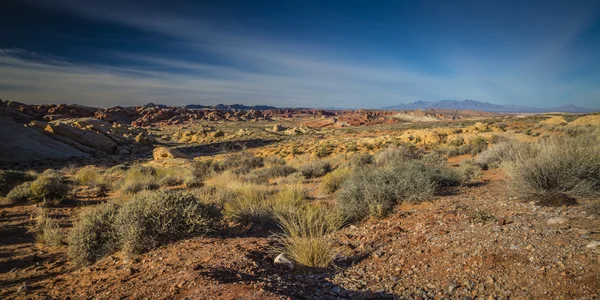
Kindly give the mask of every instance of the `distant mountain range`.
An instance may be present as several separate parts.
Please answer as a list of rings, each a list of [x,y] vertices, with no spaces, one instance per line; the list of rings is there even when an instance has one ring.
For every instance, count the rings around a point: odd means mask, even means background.
[[[393,106],[389,106],[380,108],[384,110],[408,110],[431,109],[469,110],[485,111],[490,112],[519,113],[531,113],[554,112],[584,113],[594,111],[594,110],[572,105],[571,104],[553,108],[542,108],[517,105],[499,105],[486,102],[471,100],[441,100],[439,101],[418,101],[406,104],[401,104]]]

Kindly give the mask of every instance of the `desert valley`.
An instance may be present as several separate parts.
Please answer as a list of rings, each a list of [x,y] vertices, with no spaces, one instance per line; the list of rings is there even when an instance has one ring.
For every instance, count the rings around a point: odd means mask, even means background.
[[[509,113],[440,109],[394,110],[330,110],[231,105],[178,107],[152,104],[133,107],[96,108],[82,105],[31,105],[10,101],[0,102],[0,299],[121,299],[125,298],[194,299],[564,299],[595,299],[600,297],[600,115],[593,113]]]

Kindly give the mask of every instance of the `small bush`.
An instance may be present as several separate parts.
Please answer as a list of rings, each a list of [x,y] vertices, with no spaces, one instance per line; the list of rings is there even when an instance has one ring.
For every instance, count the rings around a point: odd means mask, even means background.
[[[227,156],[224,160],[212,165],[215,171],[223,171],[233,169],[239,169],[240,171],[234,173],[245,174],[249,172],[249,170],[265,166],[264,165],[264,160],[262,157],[258,157],[253,154],[249,152],[240,152]]]
[[[165,243],[200,234],[206,234],[215,228],[216,209],[211,205],[203,203],[195,196],[177,191],[157,191],[153,192],[146,192],[138,194],[124,204],[119,211],[117,223],[121,233],[123,250],[128,253],[137,254],[154,248]]]
[[[331,240],[326,237],[341,227],[343,223],[343,218],[339,215],[325,208],[307,205],[303,208],[288,212],[284,214],[278,214],[278,220],[281,228],[284,234],[277,237],[281,246],[280,250],[293,260],[300,264],[311,267],[329,267],[335,255]]]
[[[464,138],[461,136],[457,136],[457,137],[450,141],[449,143],[451,146],[458,147],[462,146],[464,143]]]
[[[362,167],[373,164],[374,160],[373,156],[367,153],[354,153],[356,154],[352,155],[349,161],[349,165],[352,167]]]
[[[478,136],[473,139],[470,142],[471,149],[470,154],[475,155],[481,152],[486,150],[488,148],[488,144],[486,140],[483,138],[479,136]]]
[[[32,198],[38,201],[42,201],[44,205],[52,204],[55,205],[59,203],[69,196],[71,191],[71,184],[66,180],[62,176],[50,173],[51,174],[43,174],[34,181],[30,185],[31,194]]]
[[[159,189],[161,187],[153,180],[149,180],[145,181],[137,182],[128,181],[130,182],[125,182],[121,189],[121,190],[124,194],[131,195],[136,194],[142,191],[146,191],[155,190]]]
[[[35,223],[31,230],[33,231],[36,242],[50,246],[59,246],[63,244],[63,236],[60,229],[58,222],[50,217],[48,215],[45,210],[40,209],[37,213],[37,215],[34,219]]]
[[[301,172],[304,177],[308,179],[321,177],[330,172],[331,170],[331,166],[329,162],[323,161],[317,161],[312,163],[311,163],[301,167],[299,171]]]
[[[347,180],[351,173],[350,169],[346,168],[339,168],[324,176],[320,184],[320,189],[329,194],[333,193],[339,189],[345,180]]]
[[[275,165],[275,166],[259,169],[253,171],[248,175],[246,179],[251,182],[256,183],[267,183],[269,179],[280,177],[284,177],[296,172],[297,170],[291,166],[279,165]]]
[[[23,202],[27,200],[32,196],[31,190],[30,188],[31,184],[30,182],[26,182],[20,185],[19,185],[14,188],[8,193],[6,197],[8,200],[10,204],[18,203],[19,202]]]
[[[88,186],[93,186],[98,182],[99,182],[102,176],[101,175],[97,169],[92,166],[87,166],[80,169],[76,172],[74,176],[75,180],[79,185]]]
[[[120,245],[120,236],[117,224],[117,217],[119,209],[118,205],[114,203],[106,203],[94,207],[83,212],[75,223],[69,237],[69,256],[75,265],[88,265],[92,264],[103,257],[116,251]]]
[[[36,178],[31,174],[26,172],[6,170],[0,170],[0,196],[4,196],[15,187],[25,182],[26,181],[30,181]]]
[[[512,180],[512,185],[516,190],[528,195],[540,195],[565,194],[571,196],[600,196],[600,139],[600,137],[593,135],[570,138],[559,137],[539,140],[519,149],[511,159],[503,164],[505,169]]]
[[[473,181],[479,178],[482,174],[480,166],[474,164],[473,160],[467,159],[469,160],[464,160],[460,163],[459,172],[461,177],[461,181],[464,183],[468,183]]]
[[[478,154],[475,159],[475,163],[480,165],[484,168],[498,168],[503,161],[514,160],[516,156],[520,153],[525,154],[525,152],[529,152],[532,151],[529,144],[516,142],[517,141],[506,141],[494,145],[490,148]],[[531,153],[526,154],[530,156]]]
[[[397,147],[384,150],[379,152],[375,154],[374,158],[376,166],[383,166],[393,164],[397,162],[402,161],[417,159],[421,157],[422,153],[417,150],[414,146],[415,145],[409,144],[413,146],[401,145]]]

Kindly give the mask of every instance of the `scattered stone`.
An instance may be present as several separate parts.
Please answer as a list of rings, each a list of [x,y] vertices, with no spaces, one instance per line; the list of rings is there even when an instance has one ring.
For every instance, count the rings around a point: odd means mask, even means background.
[[[599,246],[600,246],[600,241],[594,241],[590,243],[585,247],[587,248],[591,248],[593,249]]]
[[[564,217],[554,217],[549,219],[548,218],[547,224],[550,225],[563,225],[568,223],[569,221],[569,219]]]
[[[171,149],[164,147],[158,147],[153,150],[153,158],[156,160],[166,159],[179,158],[184,158],[188,159],[189,158],[187,155],[180,151],[175,149]]]
[[[283,253],[280,253],[274,260],[274,264],[279,267],[285,268],[291,270],[289,271],[293,270],[294,265],[293,265],[292,261],[287,258]]]

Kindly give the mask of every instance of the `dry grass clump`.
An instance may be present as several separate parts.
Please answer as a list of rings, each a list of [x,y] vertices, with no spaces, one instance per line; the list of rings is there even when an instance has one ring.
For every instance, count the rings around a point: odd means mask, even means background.
[[[63,236],[60,229],[58,222],[50,217],[45,210],[40,208],[36,213],[34,220],[34,224],[29,230],[33,232],[36,242],[50,246],[59,246],[63,244]]]
[[[71,183],[59,174],[55,172],[47,170],[30,184],[31,198],[37,201],[43,202],[43,205],[57,205],[65,199],[69,197],[72,189]]]
[[[138,254],[169,242],[195,235],[205,234],[215,228],[216,209],[211,205],[203,203],[196,196],[176,191],[158,191],[154,192],[146,192],[138,194],[128,201],[124,203],[119,212],[117,222],[120,233],[123,250],[129,253]]]
[[[235,190],[234,198],[224,204],[224,215],[234,221],[244,224],[250,224],[269,225],[274,223],[274,204],[269,190],[258,186],[247,185],[243,188]]]
[[[103,257],[117,251],[120,246],[120,233],[117,224],[117,218],[120,206],[114,203],[104,203],[89,209],[83,212],[74,224],[69,237],[69,256],[75,265],[88,265],[92,264]]]
[[[535,143],[531,143],[518,149],[512,158],[505,162],[503,166],[512,181],[512,186],[521,193],[531,195],[542,195],[565,194],[571,196],[600,196],[600,137],[593,135],[586,135],[573,138],[563,137],[557,137],[539,140]]]
[[[0,196],[4,196],[15,187],[27,181],[33,181],[36,177],[35,175],[29,172],[25,172],[8,170],[0,170]]]
[[[277,236],[280,247],[278,250],[299,264],[310,267],[329,267],[335,255],[335,252],[331,240],[327,237],[343,225],[344,219],[338,214],[328,208],[306,205],[300,209],[292,210],[277,215],[279,225],[283,232],[282,235]]]
[[[345,181],[349,178],[351,174],[351,170],[348,168],[339,168],[327,174],[322,178],[320,185],[320,189],[326,193],[331,194],[337,191]]]
[[[304,177],[308,179],[316,178],[321,177],[328,173],[332,170],[331,164],[330,163],[326,161],[319,160],[305,165],[299,168],[299,170]]]

